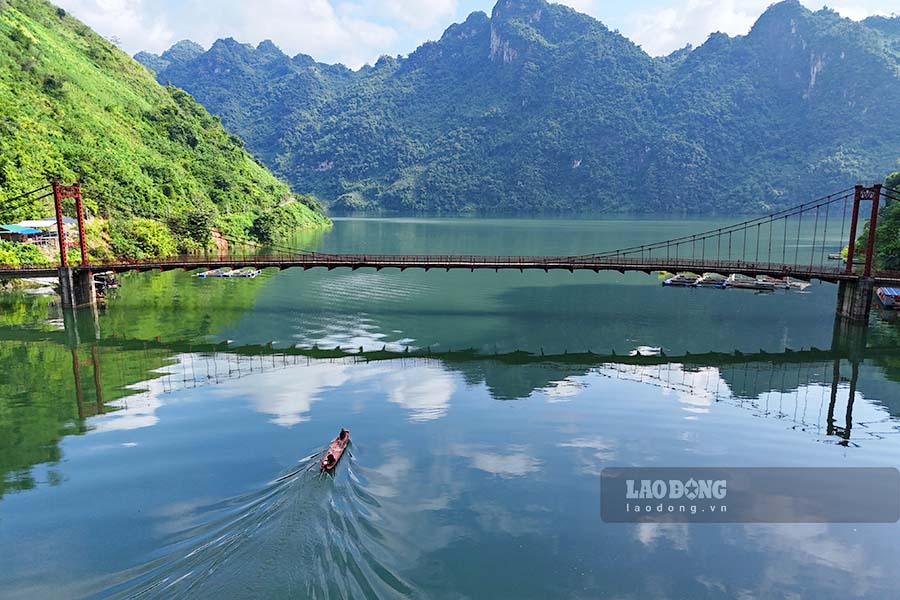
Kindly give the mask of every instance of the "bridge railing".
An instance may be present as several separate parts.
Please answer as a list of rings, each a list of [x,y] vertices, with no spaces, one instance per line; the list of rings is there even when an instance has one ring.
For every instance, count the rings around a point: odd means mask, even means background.
[[[805,277],[842,277],[846,275],[842,267],[799,265],[757,261],[720,259],[604,256],[587,257],[557,256],[438,255],[340,254],[311,253],[302,255],[284,254],[207,256],[193,255],[147,260],[107,261],[91,265],[92,270],[133,268],[138,269],[171,268],[198,269],[202,268],[255,266],[260,268],[271,267],[287,268],[291,266],[377,268],[405,267],[435,268],[506,268],[601,270],[622,270],[715,272],[725,274],[736,272]]]

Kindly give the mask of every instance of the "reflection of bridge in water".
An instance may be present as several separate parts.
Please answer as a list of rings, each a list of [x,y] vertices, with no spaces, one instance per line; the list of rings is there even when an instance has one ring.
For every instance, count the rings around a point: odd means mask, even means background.
[[[853,410],[858,388],[860,361],[837,358],[819,361],[817,352],[793,352],[784,354],[767,354],[748,356],[748,362],[728,362],[706,365],[678,362],[688,357],[673,357],[670,361],[651,364],[606,362],[612,357],[596,357],[597,363],[586,363],[579,370],[536,391],[551,391],[577,378],[594,375],[605,378],[654,386],[681,395],[688,403],[703,406],[725,403],[750,412],[754,416],[789,421],[792,428],[819,435],[834,436],[839,444],[848,445],[854,425]],[[490,356],[473,353],[456,353],[452,356],[438,354],[402,353],[367,353],[315,358],[310,351],[253,353],[249,348],[237,348],[232,351],[199,352],[180,354],[178,364],[159,371],[159,387],[166,393],[223,384],[240,379],[306,366],[322,360],[361,364],[389,360],[411,368],[438,364],[466,372],[466,365],[481,365],[492,362],[514,367],[523,364],[515,354]],[[582,355],[542,356],[543,366],[554,367],[567,366],[574,372]],[[877,437],[893,433],[897,425],[889,420],[885,423],[860,423],[864,435]],[[779,362],[783,357],[791,360]]]
[[[866,360],[900,358],[900,347],[859,347],[860,335],[853,338],[856,344],[835,343],[831,350],[809,349],[776,353],[712,353],[649,357],[588,353],[538,355],[522,352],[488,355],[471,350],[451,352],[328,349],[218,343],[129,339],[77,334],[77,328],[69,319],[64,330],[0,329],[0,341],[43,342],[68,345],[72,355],[72,370],[79,419],[120,408],[106,403],[107,395],[127,406],[129,396],[147,391],[141,384],[155,380],[154,391],[168,393],[211,386],[269,373],[330,362],[364,365],[388,361],[412,368],[437,364],[465,375],[467,381],[483,380],[494,398],[502,400],[528,398],[537,391],[551,393],[586,376],[596,376],[658,387],[709,406],[725,403],[750,412],[755,416],[789,421],[792,428],[832,437],[837,443],[848,444],[853,432],[874,435],[894,433],[895,423],[854,425],[853,411],[858,392],[860,364]],[[122,373],[103,375],[101,363]],[[110,381],[115,381],[111,395],[103,393]],[[102,360],[114,354],[121,360]]]

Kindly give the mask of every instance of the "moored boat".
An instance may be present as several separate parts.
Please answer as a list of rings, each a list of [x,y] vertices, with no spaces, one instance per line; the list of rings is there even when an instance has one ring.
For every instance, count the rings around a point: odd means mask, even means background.
[[[680,273],[662,282],[664,286],[687,287],[691,287],[695,286],[700,278],[698,275],[691,273]]]
[[[786,280],[764,275],[760,275],[756,277],[757,282],[760,282],[764,284],[770,284],[776,289],[789,289],[790,286]]]
[[[702,277],[696,281],[696,287],[707,287],[724,288],[727,280],[726,276],[716,273],[704,273]]]
[[[883,307],[892,310],[900,310],[900,289],[891,287],[879,287],[876,291],[876,295]]]
[[[349,430],[342,428],[337,438],[331,442],[328,449],[320,462],[320,472],[333,471],[337,464],[340,460],[350,441]]]
[[[741,289],[749,289],[763,291],[774,291],[775,285],[772,283],[765,281],[761,281],[755,278],[746,275],[738,274],[733,274],[728,277],[725,287]]]
[[[195,277],[200,278],[210,278],[221,277],[222,269],[215,269],[204,272],[196,274]]]
[[[785,281],[790,289],[804,291],[813,285],[809,282],[797,279],[790,277],[786,277]]]
[[[253,267],[246,267],[238,271],[233,271],[230,276],[240,278],[254,278],[258,276],[262,271]]]

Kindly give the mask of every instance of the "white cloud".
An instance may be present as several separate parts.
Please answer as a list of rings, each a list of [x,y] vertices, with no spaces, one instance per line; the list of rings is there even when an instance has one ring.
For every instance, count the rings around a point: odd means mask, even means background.
[[[380,380],[380,386],[387,391],[389,401],[398,405],[409,411],[409,421],[414,422],[425,422],[440,419],[446,415],[455,389],[455,384],[452,376],[439,367],[424,366],[419,368],[394,370],[383,375]]]
[[[556,3],[568,6],[576,10],[576,11],[591,15],[596,16],[597,12],[597,0],[557,0]]]
[[[696,45],[702,44],[712,32],[722,32],[733,36],[746,34],[762,13],[772,4],[772,0],[690,0],[673,2],[656,10],[638,9],[625,16],[622,28],[623,33],[653,55],[665,55],[689,43]],[[857,21],[875,14],[889,14],[897,9],[896,0],[860,0],[853,3],[845,4],[834,8],[842,15]],[[816,11],[826,4],[820,1],[803,1],[808,8]],[[590,4],[583,0],[575,0],[574,4]]]
[[[434,26],[445,20],[452,18],[457,11],[457,0],[383,0],[381,8],[388,14],[396,18],[405,24],[418,29],[426,29]]]
[[[366,18],[367,10],[355,9],[354,5],[342,5],[337,10],[330,0],[258,0],[252,3],[224,0],[214,4],[206,0],[168,0],[152,3],[141,0],[57,0],[60,5],[103,35],[120,39],[125,50],[132,53],[142,50],[161,52],[180,39],[189,38],[208,47],[218,38],[231,37],[251,44],[270,38],[289,54],[308,53],[322,60],[342,62],[354,68],[373,61],[396,41],[398,33],[394,28]],[[420,10],[417,18],[425,18]]]
[[[643,11],[637,12],[626,19],[627,23],[624,30],[627,36],[640,45],[651,55],[664,55],[689,43],[697,45],[703,42],[711,32],[720,31],[733,35],[746,34],[767,4],[767,0],[689,0],[673,4],[660,10],[651,12]]]
[[[451,451],[454,455],[467,458],[473,468],[504,478],[520,477],[539,470],[542,466],[542,461],[530,455],[525,447],[514,445],[510,445],[503,448],[480,445],[456,444]]]
[[[458,1],[460,0],[259,0],[252,2],[236,0],[55,0],[104,36],[120,38],[124,50],[131,53],[141,50],[161,52],[180,39],[190,38],[208,47],[217,39],[229,37],[253,44],[270,38],[288,54],[304,53],[326,62],[341,62],[354,68],[375,61],[381,55],[410,51],[429,38],[437,37],[451,22],[464,20],[466,10],[478,7],[490,12],[495,0]],[[610,27],[617,28],[653,55],[666,54],[688,43],[701,44],[711,32],[720,31],[733,35],[745,34],[772,0],[645,0],[641,2],[615,4],[598,0],[558,0],[563,4],[602,20]],[[896,0],[845,0],[836,7],[840,13],[855,20],[874,14],[889,14],[898,10]],[[821,8],[824,0],[802,0],[811,9]]]
[[[148,48],[164,48],[171,44],[174,34],[163,19],[153,17],[148,14],[142,0],[56,0],[57,4],[71,13],[102,35],[120,39],[127,52],[133,48],[131,42],[139,42]]]

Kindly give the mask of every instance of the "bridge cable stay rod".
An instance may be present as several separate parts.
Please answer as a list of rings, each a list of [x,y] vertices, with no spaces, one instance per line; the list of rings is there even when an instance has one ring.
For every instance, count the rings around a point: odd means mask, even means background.
[[[801,215],[805,211],[817,207],[825,206],[847,199],[849,196],[830,197],[826,200],[821,200],[816,204],[812,202],[768,216],[759,218],[726,228],[721,229],[721,233],[744,230],[755,225],[758,229],[761,224],[767,220],[774,220],[777,215],[781,220],[792,216]],[[638,252],[643,246],[637,246],[628,248],[588,255],[566,257],[572,260],[588,260],[602,258],[610,258],[613,254],[625,256]],[[653,244],[652,248],[660,248],[664,245],[686,240],[696,241],[698,239],[703,240],[720,234],[720,230],[712,230],[702,234],[696,234]]]
[[[769,232],[767,260],[771,265],[772,259],[772,243],[773,235],[774,219],[769,221],[770,228]]]
[[[827,248],[827,238],[828,228],[829,222],[830,210],[825,210],[825,220],[821,253],[822,257],[820,263],[820,264],[824,266],[826,262],[827,254],[826,256]]]
[[[795,266],[799,266],[799,254],[800,240],[802,221],[803,213],[802,215],[802,211],[799,216],[798,221],[797,238],[795,246],[795,260],[794,262]]]
[[[815,258],[815,250],[818,230],[819,214],[819,209],[817,206],[815,221],[814,230],[812,238],[812,244],[809,269],[812,270]]]
[[[722,231],[736,231],[746,227],[750,227],[774,218],[793,216],[816,205],[827,205],[844,199],[847,192],[852,192],[855,188],[847,188],[849,189],[826,196],[764,216],[745,221],[725,228],[721,228]],[[720,229],[716,229],[697,234],[687,235],[660,242],[655,245],[704,237],[711,237],[719,233]],[[621,249],[604,253],[600,253],[589,255],[583,255],[586,257],[591,257],[611,254],[615,252],[627,252],[633,250],[638,250],[638,246]]]
[[[742,251],[741,255],[743,259],[746,259],[747,253],[747,228],[743,228],[743,240]]]
[[[756,229],[757,227],[757,234],[756,249],[755,262],[759,262],[760,241],[761,233],[761,224],[757,224]]]
[[[850,188],[818,198],[796,206],[781,210],[772,214],[752,219],[724,228],[711,230],[698,234],[688,235],[659,242],[652,246],[659,247],[665,244],[681,241],[701,239],[715,236],[721,232],[736,231],[754,226],[775,218],[794,216],[817,205],[825,205],[834,203],[844,199],[845,194],[854,190],[854,188]],[[567,257],[574,260],[579,259],[588,260],[596,258],[602,258],[614,255],[625,255],[639,251],[642,246],[634,246],[604,252]]]
[[[848,198],[844,198],[844,214],[841,218],[841,244],[843,244],[845,239],[847,239],[847,236],[845,232],[847,229],[847,208],[850,203]],[[841,251],[845,250],[841,246]]]
[[[716,237],[717,241],[716,258],[716,262],[720,261],[721,259],[721,238],[722,238],[721,234],[717,236]]]

